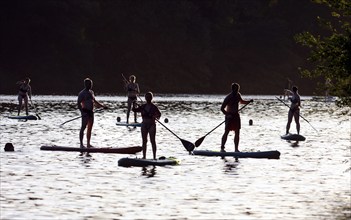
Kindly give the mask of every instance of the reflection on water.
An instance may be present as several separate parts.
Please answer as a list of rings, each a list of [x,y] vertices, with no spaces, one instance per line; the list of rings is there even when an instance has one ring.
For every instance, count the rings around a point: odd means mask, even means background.
[[[42,120],[24,122],[5,118],[9,115],[16,114],[17,102],[16,96],[0,96],[0,141],[1,219],[195,219],[347,219],[351,216],[350,199],[350,108],[339,109],[332,103],[319,102],[307,97],[303,97],[301,114],[320,132],[318,133],[307,123],[301,119],[301,133],[306,137],[306,141],[290,142],[279,139],[285,131],[288,108],[271,96],[251,96],[256,101],[241,111],[242,125],[240,145],[240,151],[255,151],[278,150],[282,153],[279,160],[262,159],[205,157],[189,155],[179,139],[161,126],[157,125],[157,156],[174,157],[182,161],[181,165],[164,167],[127,168],[117,167],[117,161],[124,157],[140,157],[142,155],[94,154],[90,157],[80,157],[78,152],[60,152],[40,151],[41,145],[79,146],[78,136],[80,125],[79,118],[61,126],[63,122],[79,116],[79,112],[76,108],[76,97],[66,96],[38,96],[33,99]],[[162,112],[162,123],[166,117],[169,122],[164,124],[181,138],[193,143],[224,120],[219,108],[224,96],[211,95],[181,96],[155,96],[154,100]],[[109,109],[96,114],[92,138],[92,144],[97,147],[123,147],[141,145],[140,128],[132,129],[115,125],[117,116],[124,122],[126,114],[126,97],[97,97],[102,102],[108,105]],[[221,126],[206,137],[198,149],[219,150],[224,127]],[[234,151],[233,134],[229,134],[226,149]],[[4,152],[3,147],[8,142],[13,143],[16,152]],[[152,151],[148,143],[147,157],[151,159]],[[296,131],[294,121],[291,127],[291,133]],[[249,125],[249,120],[253,120],[253,125]]]
[[[151,166],[147,167],[142,167],[142,176],[150,177],[154,177],[156,174],[156,167],[154,166]]]

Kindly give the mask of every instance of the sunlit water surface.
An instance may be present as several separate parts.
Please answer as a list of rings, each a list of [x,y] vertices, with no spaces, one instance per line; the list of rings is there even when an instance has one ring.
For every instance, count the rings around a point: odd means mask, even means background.
[[[254,151],[277,150],[281,152],[280,160],[256,159],[242,159],[194,156],[188,154],[179,139],[158,124],[157,133],[158,156],[172,156],[178,158],[181,162],[180,166],[133,168],[118,167],[117,162],[121,157],[141,157],[140,152],[136,155],[102,154],[93,154],[92,158],[80,157],[74,152],[61,152],[41,151],[40,146],[44,145],[79,146],[78,136],[80,125],[79,119],[60,126],[64,122],[80,115],[76,107],[76,96],[34,96],[33,101],[42,120],[25,122],[9,119],[5,116],[16,114],[17,97],[2,95],[0,101],[1,164],[0,171],[1,178],[0,213],[1,219],[281,219],[347,219],[350,215],[350,166],[350,108],[337,108],[334,103],[313,100],[309,97],[303,97],[303,107],[301,113],[312,125],[301,119],[301,133],[306,137],[306,141],[297,143],[281,140],[280,135],[284,134],[288,109],[273,96],[245,96],[256,100],[241,112],[242,123],[240,151]],[[155,96],[154,100],[162,112],[161,123],[167,117],[170,123],[163,123],[181,138],[193,142],[200,138],[224,120],[219,108],[224,95],[216,96],[199,95],[195,96]],[[96,113],[92,142],[95,147],[123,147],[141,145],[140,129],[131,130],[114,125],[118,116],[125,120],[126,98],[121,96],[105,96],[96,98],[111,108],[100,113]],[[221,137],[225,127],[221,126],[209,135],[197,149],[219,150]],[[15,147],[15,152],[4,152],[3,148],[6,142],[11,142]],[[233,133],[229,135],[226,150],[234,150]],[[152,154],[150,144],[146,157],[151,158]],[[294,121],[290,132],[296,133]],[[253,125],[249,126],[249,119],[253,119]]]

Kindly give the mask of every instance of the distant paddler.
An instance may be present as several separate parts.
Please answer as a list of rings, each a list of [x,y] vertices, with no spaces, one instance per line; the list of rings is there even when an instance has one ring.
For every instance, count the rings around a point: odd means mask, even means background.
[[[83,140],[84,132],[87,126],[87,145],[86,145],[88,148],[93,147],[90,142],[91,138],[91,133],[94,121],[94,106],[99,107],[108,108],[102,104],[95,99],[94,93],[92,89],[93,85],[93,81],[89,78],[85,78],[87,79],[84,79],[84,84],[85,88],[79,93],[77,103],[79,111],[80,109],[82,121],[80,132],[79,134],[80,144],[81,149],[86,147],[83,144]],[[88,152],[86,156],[89,156]]]
[[[127,117],[126,121],[128,125],[129,121],[129,117],[132,107],[136,107],[135,106],[137,102],[137,98],[140,92],[138,83],[136,83],[136,77],[133,75],[129,76],[129,80],[126,79],[123,74],[122,74],[125,84],[125,88],[127,92],[128,99],[127,102],[128,106],[127,111]],[[137,123],[137,114],[135,111],[134,116],[134,122]]]
[[[18,100],[19,103],[18,108],[18,117],[20,114],[20,112],[22,108],[22,103],[24,100],[25,109],[27,117],[28,115],[28,101],[31,100],[32,93],[31,86],[29,85],[31,80],[28,77],[23,80],[17,82],[16,84],[19,85]]]
[[[300,109],[301,103],[300,96],[298,93],[298,88],[297,86],[293,86],[292,89],[292,91],[287,89],[284,91],[292,95],[289,99],[291,102],[291,103],[288,114],[288,121],[286,127],[286,134],[289,134],[290,127],[293,117],[294,119],[296,124],[297,134],[301,133],[300,132],[300,121],[299,123]]]

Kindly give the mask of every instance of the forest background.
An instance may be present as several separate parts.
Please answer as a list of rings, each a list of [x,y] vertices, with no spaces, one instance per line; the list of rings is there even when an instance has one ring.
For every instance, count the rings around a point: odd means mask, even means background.
[[[212,94],[229,93],[231,81],[240,83],[242,93],[256,95],[282,94],[288,78],[299,87],[301,95],[324,95],[323,91],[316,90],[317,83],[325,83],[320,79],[301,78],[298,68],[310,66],[307,60],[308,50],[295,42],[294,35],[307,30],[312,33],[318,33],[322,31],[317,23],[317,16],[329,15],[328,9],[323,5],[313,3],[309,0],[127,0],[1,0],[0,5],[0,94],[17,94],[16,82],[26,77],[30,77],[34,94],[76,95],[83,87],[83,78],[90,77],[94,82],[94,90],[99,94],[116,94],[124,92],[122,73],[126,76],[132,74],[136,75],[142,92],[152,91],[156,93],[183,93]]]

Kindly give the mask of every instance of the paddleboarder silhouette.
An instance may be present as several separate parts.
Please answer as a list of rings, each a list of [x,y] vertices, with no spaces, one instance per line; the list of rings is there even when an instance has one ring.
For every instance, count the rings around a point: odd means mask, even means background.
[[[234,138],[235,152],[239,152],[239,147],[238,149],[240,138],[241,121],[238,109],[239,105],[239,103],[244,104],[248,104],[254,100],[246,100],[242,99],[240,92],[239,94],[240,86],[238,83],[232,83],[231,87],[232,91],[232,92],[227,95],[224,100],[221,106],[221,110],[225,116],[225,131],[222,137],[221,147],[221,151],[225,151],[225,146],[227,139],[227,137],[230,131],[234,131],[235,135]]]
[[[93,85],[93,81],[89,78],[85,78],[87,79],[84,79],[84,84],[85,88],[79,93],[77,103],[79,111],[80,109],[82,122],[80,132],[79,134],[80,144],[81,149],[86,147],[83,144],[83,138],[85,129],[87,128],[87,135],[86,133],[87,141],[87,145],[85,145],[89,148],[93,147],[90,142],[91,138],[91,134],[94,121],[94,106],[99,107],[107,108],[102,104],[95,99],[94,93],[92,89]],[[86,156],[90,156],[89,152],[88,154],[87,152]],[[80,154],[83,155],[83,153]]]

